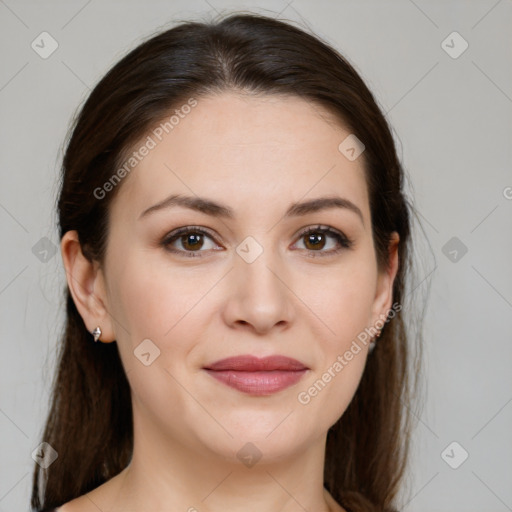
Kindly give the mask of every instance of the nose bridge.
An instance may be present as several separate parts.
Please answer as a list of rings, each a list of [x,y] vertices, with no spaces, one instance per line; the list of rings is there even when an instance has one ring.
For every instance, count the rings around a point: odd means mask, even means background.
[[[281,295],[283,286],[282,280],[277,277],[282,270],[282,266],[279,262],[277,252],[270,248],[266,248],[252,260],[248,260],[239,255],[238,260],[235,265],[235,270],[238,275],[253,290],[246,290],[249,292],[254,292],[254,296],[275,295]],[[251,248],[250,251],[255,250]]]
[[[284,266],[277,251],[258,242],[253,237],[248,237],[236,248],[234,267],[231,273],[231,288],[227,310],[229,323],[239,321],[250,324],[258,331],[263,331],[278,323],[291,321],[292,315],[291,292],[287,289]]]

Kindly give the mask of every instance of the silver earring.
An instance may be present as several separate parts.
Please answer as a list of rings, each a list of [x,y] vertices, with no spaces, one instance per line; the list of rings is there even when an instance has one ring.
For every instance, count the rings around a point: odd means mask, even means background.
[[[102,332],[99,326],[92,331],[93,338],[95,343],[96,342],[99,340],[99,339],[102,333]]]
[[[370,343],[369,346],[369,353],[373,353],[371,352],[375,349],[376,343],[376,339],[381,335],[381,331],[379,330],[378,329],[377,333]]]

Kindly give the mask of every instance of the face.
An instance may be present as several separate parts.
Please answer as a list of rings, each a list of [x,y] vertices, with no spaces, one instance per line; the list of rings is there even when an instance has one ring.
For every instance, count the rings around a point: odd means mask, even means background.
[[[173,443],[232,459],[247,442],[252,442],[268,460],[293,455],[319,439],[340,418],[353,397],[365,366],[368,347],[361,343],[350,359],[344,356],[358,335],[390,307],[393,275],[378,273],[372,236],[368,195],[361,158],[350,161],[337,148],[350,133],[319,107],[296,97],[253,97],[226,93],[197,99],[197,105],[160,141],[153,131],[148,134],[156,144],[123,181],[110,209],[110,230],[105,261],[100,273],[112,328],[132,391],[135,421]],[[274,366],[273,372],[257,372],[240,362],[223,371],[206,370],[219,360],[242,355],[260,358],[278,355],[297,360],[303,370]],[[341,199],[337,205],[321,208],[296,206],[325,197]],[[175,195],[192,198],[187,204],[165,201]],[[209,202],[196,209],[199,198]]]

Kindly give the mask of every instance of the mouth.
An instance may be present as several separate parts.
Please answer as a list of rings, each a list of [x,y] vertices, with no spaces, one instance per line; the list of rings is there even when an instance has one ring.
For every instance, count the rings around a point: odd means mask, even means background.
[[[202,368],[208,373],[208,374],[225,385],[247,394],[258,396],[264,396],[273,394],[289,387],[297,383],[309,369],[306,365],[295,359],[279,355],[260,358],[249,355],[242,355],[217,361]]]

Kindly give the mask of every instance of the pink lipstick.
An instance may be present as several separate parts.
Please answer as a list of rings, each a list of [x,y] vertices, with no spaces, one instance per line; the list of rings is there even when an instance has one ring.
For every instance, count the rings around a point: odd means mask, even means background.
[[[243,355],[220,360],[208,365],[203,368],[207,373],[221,382],[237,390],[251,395],[262,396],[273,394],[286,388],[298,382],[309,368],[297,360],[284,356],[279,355],[260,358],[249,355]]]

